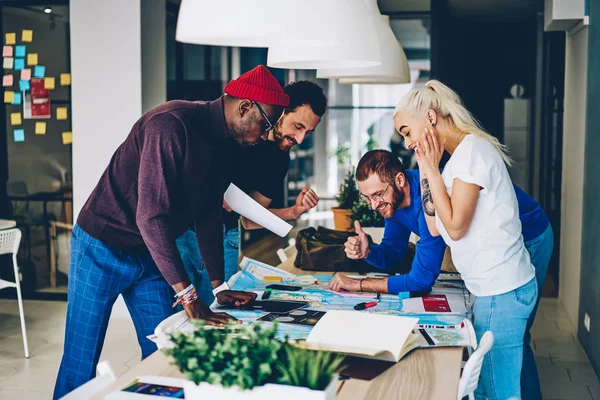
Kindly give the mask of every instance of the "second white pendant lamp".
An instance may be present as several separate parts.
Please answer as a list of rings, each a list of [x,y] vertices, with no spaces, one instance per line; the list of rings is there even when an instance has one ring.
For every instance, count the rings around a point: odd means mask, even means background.
[[[302,22],[301,31],[334,43],[333,45],[314,45],[299,43],[274,44],[268,47],[267,65],[271,67],[295,69],[348,68],[374,67],[381,64],[383,57],[376,26],[377,22],[372,13],[368,11],[363,0],[317,0],[315,7],[310,7],[304,0],[294,13],[287,16],[293,20]]]
[[[368,84],[401,84],[410,83],[410,71],[407,58],[402,47],[395,36],[390,27],[389,17],[381,15],[377,6],[377,0],[364,0],[365,4],[371,16],[378,21],[375,28],[380,42],[383,54],[382,64],[378,66],[357,68],[342,68],[338,69],[328,68],[317,69],[317,78],[321,79],[336,78],[340,78],[340,83],[349,84],[357,83]]]

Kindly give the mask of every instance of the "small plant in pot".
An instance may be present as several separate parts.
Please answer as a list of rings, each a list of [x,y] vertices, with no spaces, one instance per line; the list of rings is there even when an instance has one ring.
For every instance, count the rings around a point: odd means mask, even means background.
[[[190,382],[184,386],[185,398],[189,400],[215,398],[232,399],[278,399],[290,394],[309,400],[327,400],[335,398],[336,374],[344,358],[329,352],[308,350],[295,347],[292,343],[279,341],[275,338],[277,329],[277,324],[269,326],[256,324],[246,325],[230,325],[220,328],[205,325],[202,321],[193,321],[195,328],[192,332],[173,332],[170,337],[175,347],[164,351],[173,358],[175,363]]]
[[[348,172],[344,180],[340,186],[340,190],[336,198],[338,202],[338,207],[331,208],[334,214],[334,226],[336,230],[345,231],[352,231],[351,210],[355,202],[359,201],[359,191],[354,178],[354,168],[352,170]]]

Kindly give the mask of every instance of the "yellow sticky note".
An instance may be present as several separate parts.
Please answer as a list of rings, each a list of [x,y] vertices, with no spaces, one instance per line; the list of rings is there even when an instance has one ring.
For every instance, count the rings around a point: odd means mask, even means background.
[[[60,76],[60,82],[61,86],[67,86],[71,84],[71,77],[70,73],[61,73]]]
[[[72,132],[68,131],[62,133],[62,138],[64,146],[65,145],[72,144]]]
[[[35,127],[35,134],[38,135],[45,135],[46,133],[46,122],[36,122]]]
[[[11,125],[21,125],[22,121],[21,117],[21,113],[11,113]]]
[[[5,44],[8,45],[12,45],[16,44],[16,33],[6,33],[5,38]]]
[[[4,103],[12,103],[14,100],[14,92],[12,91],[5,91],[4,94]]]
[[[38,63],[38,54],[36,53],[29,53],[27,56],[27,65],[37,65]]]
[[[58,107],[56,110],[56,114],[57,120],[66,120],[67,118],[67,108],[65,107]]]
[[[48,77],[44,78],[44,88],[47,89],[54,89],[55,87],[55,78],[53,77]]]
[[[32,42],[33,35],[33,31],[31,30],[23,30],[22,33],[22,41],[25,42]]]

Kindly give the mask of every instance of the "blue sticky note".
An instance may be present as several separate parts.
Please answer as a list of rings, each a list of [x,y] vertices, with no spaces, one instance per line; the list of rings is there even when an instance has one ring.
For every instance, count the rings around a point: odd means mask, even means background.
[[[19,83],[20,91],[26,91],[30,90],[30,81],[22,80],[20,80]]]
[[[24,142],[25,138],[24,133],[24,129],[15,129],[14,132],[14,141],[17,142]]]
[[[46,68],[45,66],[37,65],[34,69],[34,77],[37,78],[44,78],[45,76],[45,72]]]
[[[15,94],[14,92],[13,102],[10,104],[17,105],[21,105],[22,101],[22,97],[21,93],[16,92]]]
[[[14,70],[21,70],[25,68],[25,59],[23,58],[15,58],[14,61]]]
[[[24,45],[18,45],[16,46],[15,47],[15,57],[25,57],[26,55],[26,46]]]

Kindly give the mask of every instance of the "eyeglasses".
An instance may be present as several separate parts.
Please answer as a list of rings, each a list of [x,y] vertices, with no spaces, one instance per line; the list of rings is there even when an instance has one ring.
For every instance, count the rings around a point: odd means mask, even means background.
[[[391,184],[390,182],[381,194],[375,194],[371,196],[367,196],[361,193],[360,197],[362,201],[368,204],[372,204],[374,201],[376,205],[377,204],[378,204],[385,201],[383,197],[387,191],[388,187],[389,188]]]
[[[256,105],[256,106],[261,114],[265,121],[267,126],[265,130],[267,132],[272,130],[273,128],[274,130],[274,125],[269,119],[267,115],[263,109],[257,102],[253,101],[252,100],[252,104]]]

